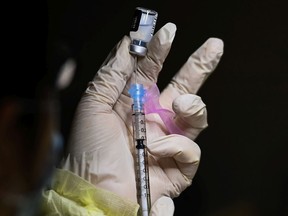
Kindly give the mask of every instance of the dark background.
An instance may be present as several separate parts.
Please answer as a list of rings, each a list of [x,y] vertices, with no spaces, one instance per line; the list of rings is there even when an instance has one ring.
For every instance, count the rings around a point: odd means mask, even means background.
[[[62,131],[66,142],[75,109],[82,93],[112,48],[129,30],[135,7],[140,6],[156,10],[159,14],[156,31],[167,22],[175,22],[178,30],[171,50],[161,72],[158,84],[161,90],[192,53],[210,37],[218,37],[224,41],[224,55],[218,67],[198,93],[207,105],[209,126],[196,140],[202,151],[201,163],[192,186],[182,193],[180,197],[175,199],[175,215],[219,216],[234,215],[257,216],[288,215],[288,147],[288,62],[288,21],[287,8],[284,0],[249,0],[219,1],[207,0],[198,1],[170,0],[149,1],[67,0],[49,0],[43,8],[48,15],[46,20],[47,26],[45,38],[47,42],[47,72],[54,74],[67,58],[73,58],[77,64],[76,74],[71,85],[60,94],[62,115]]]

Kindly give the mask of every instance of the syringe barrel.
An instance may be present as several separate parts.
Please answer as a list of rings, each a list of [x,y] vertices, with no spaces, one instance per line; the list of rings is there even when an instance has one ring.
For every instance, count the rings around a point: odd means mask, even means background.
[[[145,90],[143,84],[132,84],[129,90],[129,94],[133,100],[132,111],[132,119],[134,140],[136,149],[136,157],[135,170],[137,189],[137,197],[140,208],[138,214],[140,216],[148,216],[150,209],[151,205],[150,196],[149,175],[148,162],[148,156],[146,142],[146,126],[144,109],[145,95]]]
[[[147,156],[148,158],[146,145],[140,143],[144,140],[137,140],[136,143],[137,152],[136,153],[136,171],[137,191],[137,199],[140,206],[140,208],[138,214],[140,216],[148,216],[151,208],[150,192],[149,177],[149,171],[147,161]]]
[[[144,140],[143,143],[145,146],[146,144],[146,129],[145,116],[143,112],[134,112],[132,116],[134,136],[135,141],[136,140]],[[137,142],[136,144],[138,144]]]

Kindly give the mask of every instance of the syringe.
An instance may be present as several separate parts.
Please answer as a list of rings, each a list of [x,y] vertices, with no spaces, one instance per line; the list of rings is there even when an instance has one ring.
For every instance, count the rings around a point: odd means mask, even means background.
[[[147,45],[150,41],[153,35],[155,28],[158,13],[152,10],[139,7],[137,7],[134,15],[130,33],[131,40],[130,49],[130,53],[134,55],[135,61],[134,75],[135,77],[135,83],[132,84],[129,90],[129,94],[133,100],[132,111],[133,134],[136,150],[136,157],[135,170],[137,193],[137,199],[140,206],[138,213],[139,216],[148,216],[150,211],[151,203],[150,192],[149,177],[147,147],[145,115],[144,110],[144,102],[145,90],[143,84],[137,83],[137,56],[145,56],[147,51]]]
[[[129,92],[133,100],[132,112],[132,122],[133,126],[134,140],[136,147],[136,173],[137,199],[140,206],[140,211],[139,209],[138,215],[144,216],[148,216],[150,210],[151,204],[150,195],[149,176],[148,163],[148,159],[146,141],[146,128],[144,108],[144,100],[145,90],[142,84],[132,84]]]

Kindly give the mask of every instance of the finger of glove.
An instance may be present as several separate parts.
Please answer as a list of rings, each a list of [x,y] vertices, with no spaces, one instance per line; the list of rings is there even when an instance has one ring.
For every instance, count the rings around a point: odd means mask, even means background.
[[[160,165],[168,177],[176,188],[177,194],[184,190],[187,186],[191,184],[192,179],[196,172],[199,164],[201,152],[199,146],[195,142],[184,136],[175,134],[171,134],[171,135],[159,137],[152,141],[149,145],[149,151],[152,155],[160,158],[164,161],[159,160]],[[178,173],[174,169],[170,169],[169,161],[165,159],[169,159],[173,158],[180,172]]]
[[[172,43],[174,39],[176,31],[176,25],[172,23],[168,23],[162,27],[152,38],[150,42],[148,43],[147,48],[148,50],[146,56],[138,59],[137,77],[137,81],[149,86],[152,83],[156,83],[159,73],[161,70],[164,62],[171,48]]]
[[[110,53],[97,73],[94,78],[90,83],[86,91],[87,94],[91,94],[96,96],[95,99],[99,103],[108,105],[112,108],[119,96],[122,92],[128,80],[131,76],[133,69],[134,65],[132,56],[129,53],[129,49],[128,49],[131,39],[125,35],[122,40],[118,43]]]
[[[186,62],[174,77],[173,77],[171,81],[161,94],[160,99],[162,105],[168,108],[171,108],[172,101],[179,95],[188,93],[192,94],[196,94],[204,82],[208,77],[215,69],[219,62],[223,53],[223,41],[217,38],[209,38],[203,45],[190,56]]]
[[[138,57],[137,72],[132,74],[131,79],[127,83],[122,95],[119,98],[118,102],[114,107],[115,110],[124,121],[127,122],[127,111],[132,109],[126,105],[131,105],[130,96],[128,93],[131,85],[130,84],[135,82],[143,84],[147,90],[153,83],[156,83],[160,71],[161,71],[163,63],[165,60],[170,50],[173,40],[175,36],[176,28],[175,24],[171,23],[167,23],[153,36],[151,40],[148,44],[148,49],[147,53],[145,57]],[[122,108],[126,106],[126,110]],[[132,127],[128,125],[129,129]]]
[[[153,205],[150,211],[149,216],[173,216],[175,208],[173,201],[170,197],[162,196],[164,197],[161,197],[157,200],[156,201]]]
[[[203,102],[200,96],[189,94],[179,95],[173,102],[172,107],[176,115],[174,119],[176,125],[178,125],[181,129],[183,131],[183,135],[193,140],[197,137],[202,130],[208,126],[207,119],[207,115],[206,106]]]

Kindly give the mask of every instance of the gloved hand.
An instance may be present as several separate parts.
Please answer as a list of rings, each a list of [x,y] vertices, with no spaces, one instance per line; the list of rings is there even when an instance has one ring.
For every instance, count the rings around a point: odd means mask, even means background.
[[[133,140],[131,99],[128,93],[131,84],[134,80],[134,58],[129,52],[130,37],[125,36],[111,52],[86,90],[78,106],[72,129],[69,145],[69,155],[64,166],[89,181],[97,187],[109,190],[125,198],[137,202],[134,163],[135,146]],[[205,105],[199,96],[195,95],[205,80],[218,64],[223,52],[223,43],[220,39],[210,38],[195,52],[191,56],[160,95],[159,100],[162,107],[175,113],[175,123],[184,134],[169,134],[165,125],[157,113],[151,113],[146,115],[147,142],[149,154],[149,167],[150,187],[152,206],[151,215],[173,215],[174,209],[172,198],[176,197],[191,184],[200,160],[200,147],[193,141],[197,136],[207,125],[207,118]],[[138,58],[137,83],[143,83],[147,89],[157,82],[157,77],[170,50],[176,31],[176,26],[169,22],[157,32],[148,45],[148,51],[146,57]]]

